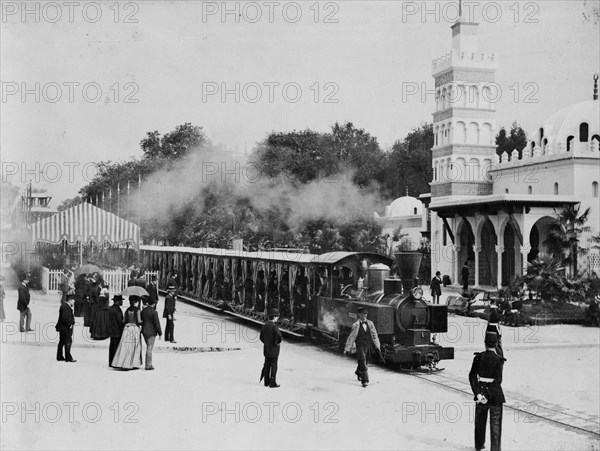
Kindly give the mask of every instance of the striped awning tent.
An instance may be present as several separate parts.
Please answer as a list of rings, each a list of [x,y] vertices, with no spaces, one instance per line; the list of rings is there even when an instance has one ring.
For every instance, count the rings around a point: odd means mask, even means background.
[[[78,241],[85,243],[92,241],[99,243],[107,241],[115,245],[130,243],[138,247],[140,234],[138,225],[121,218],[89,203],[82,203],[63,211],[55,214],[32,224],[32,238],[33,244],[40,242],[55,244],[59,244],[64,240],[73,245]]]

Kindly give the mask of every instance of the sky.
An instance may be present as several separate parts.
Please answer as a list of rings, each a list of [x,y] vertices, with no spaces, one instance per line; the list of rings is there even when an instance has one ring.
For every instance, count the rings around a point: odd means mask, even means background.
[[[187,121],[202,127],[210,140],[232,152],[248,152],[270,132],[309,129],[325,132],[336,122],[350,121],[374,135],[385,150],[422,123],[431,121],[434,102],[431,62],[451,50],[451,25],[457,20],[457,2],[367,1],[321,2],[197,2],[193,1],[95,2],[2,2],[1,35],[1,92],[0,145],[3,181],[20,184],[30,179],[47,186],[54,196],[53,206],[74,195],[94,174],[93,161],[122,161],[141,156],[139,143],[150,130],[166,133]],[[500,64],[495,78],[500,88],[496,118],[498,126],[509,127],[516,119],[529,133],[556,110],[592,97],[593,75],[600,71],[600,24],[589,17],[599,1],[572,0],[531,2],[464,2],[463,15],[479,23],[480,47],[487,52],[495,52]]]

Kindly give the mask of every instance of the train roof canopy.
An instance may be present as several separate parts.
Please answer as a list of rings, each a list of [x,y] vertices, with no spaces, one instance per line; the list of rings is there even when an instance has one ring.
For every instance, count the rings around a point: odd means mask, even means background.
[[[315,257],[311,262],[315,264],[336,265],[342,265],[349,261],[358,261],[365,258],[371,261],[371,263],[383,263],[391,266],[395,261],[391,258],[382,254],[367,252],[344,252],[338,251],[336,252],[325,253]]]
[[[154,246],[142,245],[139,250],[163,252],[178,252],[183,253],[198,254],[211,257],[221,257],[238,258],[271,261],[278,261],[288,263],[308,264],[317,256],[316,254],[276,251],[263,251],[251,252],[228,249],[212,248],[202,248],[171,246]]]

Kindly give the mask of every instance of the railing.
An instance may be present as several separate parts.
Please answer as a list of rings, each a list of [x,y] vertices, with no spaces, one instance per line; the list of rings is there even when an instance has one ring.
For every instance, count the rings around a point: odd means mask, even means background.
[[[42,291],[46,294],[56,294],[60,293],[60,285],[62,273],[62,270],[58,269],[52,270],[42,266],[41,279]]]
[[[111,297],[119,293],[125,289],[130,276],[130,272],[122,270],[107,270],[102,270],[102,276],[106,284],[109,285],[109,292]],[[62,270],[58,269],[52,270],[46,267],[42,267],[41,276],[42,291],[46,294],[56,294],[60,293],[60,286],[62,274]],[[148,283],[153,275],[158,277],[158,271],[150,271],[143,274],[146,281]]]

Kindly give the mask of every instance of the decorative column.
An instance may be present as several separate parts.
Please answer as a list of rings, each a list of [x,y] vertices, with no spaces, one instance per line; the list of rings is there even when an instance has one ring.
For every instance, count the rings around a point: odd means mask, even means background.
[[[497,287],[499,290],[502,286],[502,255],[504,251],[504,247],[502,246],[496,245],[495,247],[497,255]]]
[[[522,261],[522,271],[521,275],[524,276],[527,272],[527,267],[528,263],[527,258],[531,250],[531,244],[527,242],[520,246],[520,250],[522,258],[521,263]]]
[[[460,245],[454,244],[451,247],[453,251],[454,255],[453,270],[453,282],[454,284],[458,284],[458,276],[460,268],[459,267],[459,255],[461,247]]]
[[[477,243],[473,245],[473,250],[475,258],[475,274],[474,283],[475,287],[478,287],[480,283],[479,278],[479,253],[480,253],[482,249],[481,244]]]

